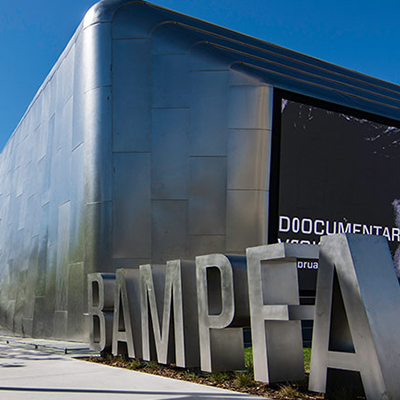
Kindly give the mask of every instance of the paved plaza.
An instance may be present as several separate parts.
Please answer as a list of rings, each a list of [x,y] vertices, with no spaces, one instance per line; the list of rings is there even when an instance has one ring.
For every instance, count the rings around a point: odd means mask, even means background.
[[[256,397],[208,386],[196,384],[114,367],[82,361],[76,358],[90,353],[87,344],[80,343],[21,338],[3,335],[0,338],[0,399],[13,400],[45,400],[49,399],[64,400],[80,399],[85,400],[98,400],[105,399],[110,400],[151,399],[158,400],[177,399],[198,400],[202,399],[223,400],[256,399]]]

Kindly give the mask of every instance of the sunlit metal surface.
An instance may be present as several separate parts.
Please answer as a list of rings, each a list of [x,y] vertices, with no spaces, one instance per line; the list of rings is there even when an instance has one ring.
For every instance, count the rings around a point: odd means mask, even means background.
[[[112,336],[112,355],[125,355],[131,358],[135,358],[142,359],[143,356],[142,347],[141,313],[140,300],[140,278],[138,269],[118,269],[116,272],[116,284],[114,302],[113,331]]]
[[[208,372],[219,371],[239,370],[244,368],[244,354],[243,331],[241,327],[249,325],[249,316],[247,296],[246,264],[239,257],[235,257],[231,260],[222,254],[215,254],[196,257],[197,295],[198,305],[200,352],[201,369]],[[240,328],[235,328],[235,319],[238,319]]]
[[[152,346],[156,354],[155,360],[162,364],[169,364],[175,361],[169,349],[174,345],[177,350],[182,354],[184,345],[182,327],[183,323],[182,300],[182,283],[180,277],[179,265],[175,264],[170,265],[168,272],[165,265],[152,265],[148,264],[140,266],[140,285],[142,332],[143,350],[143,359],[147,361],[151,361],[150,347]],[[170,341],[170,332],[174,331],[175,341],[173,345]],[[174,321],[171,323],[172,311],[173,310]],[[174,329],[179,324],[182,329]],[[154,337],[154,343],[151,343],[151,337]],[[151,325],[152,331],[149,330]],[[181,364],[183,360],[179,360]]]
[[[87,286],[85,280],[88,273],[112,273],[121,268],[131,269],[147,263],[162,264],[171,259],[191,259],[200,254],[221,253],[243,254],[246,247],[267,244],[270,151],[272,118],[272,91],[276,87],[397,119],[400,101],[400,93],[397,87],[222,28],[139,1],[103,0],[90,10],[39,90],[0,156],[0,322],[19,334],[81,340],[85,338]]]
[[[196,288],[196,266],[194,261],[173,260],[167,262],[168,268],[176,268],[179,266],[181,276],[182,288],[183,316],[183,321],[176,321],[175,329],[177,330],[181,329],[183,334],[183,341],[184,347],[175,348],[176,354],[176,365],[182,367],[198,367],[200,363],[199,336],[198,323],[197,297]]]
[[[400,324],[396,314],[400,306],[400,296],[397,279],[386,238],[382,237],[345,234],[322,237],[320,259],[320,267],[317,286],[316,312],[314,321],[313,344],[309,389],[318,392],[324,392],[337,386],[341,386],[341,382],[331,380],[326,389],[328,369],[359,371],[367,399],[398,399],[400,392],[400,382],[398,378],[398,365],[400,365],[400,356],[398,350],[400,346]]]
[[[100,352],[104,351],[109,352],[111,351],[111,345],[114,309],[115,274],[92,273],[88,275],[88,297],[89,341],[91,349]]]
[[[299,296],[297,272],[297,259],[318,259],[318,245],[300,245],[283,243],[247,248],[249,293],[254,373],[255,380],[270,383],[304,379],[303,348],[300,319],[313,319],[314,306],[299,306]]]
[[[193,292],[195,280],[195,262],[183,262],[176,260],[167,262],[167,265],[140,265],[141,315],[142,327],[143,359],[149,361],[157,361],[162,364],[174,364],[179,367],[199,367],[198,336],[197,305],[195,292]],[[152,359],[152,353],[156,355]]]
[[[132,358],[142,358],[142,342],[141,321],[140,298],[140,293],[139,270],[135,269],[130,270],[121,268],[117,269],[116,278],[114,304],[113,330],[112,339],[112,355],[126,355]]]

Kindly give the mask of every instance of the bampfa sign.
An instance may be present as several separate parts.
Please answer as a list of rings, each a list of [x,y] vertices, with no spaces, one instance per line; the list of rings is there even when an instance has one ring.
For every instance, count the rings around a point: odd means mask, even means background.
[[[174,363],[180,367],[199,367],[205,371],[242,369],[244,362],[242,327],[251,326],[255,379],[267,383],[302,379],[304,375],[301,330],[301,319],[314,319],[313,345],[309,389],[325,393],[328,370],[358,371],[368,399],[400,399],[400,385],[397,375],[400,365],[400,325],[398,314],[400,307],[400,292],[386,240],[384,237],[341,234],[323,237],[320,246],[286,244],[282,243],[249,248],[246,257],[228,256],[217,254],[197,257],[195,262],[177,260],[169,261],[166,266],[143,265],[138,269],[119,269],[115,274],[89,274],[89,289],[90,339],[92,347],[99,351],[110,349],[114,355],[125,354],[133,358],[158,361],[163,364]],[[319,259],[320,267],[317,285],[316,306],[302,306],[299,301],[296,263],[298,259]]]

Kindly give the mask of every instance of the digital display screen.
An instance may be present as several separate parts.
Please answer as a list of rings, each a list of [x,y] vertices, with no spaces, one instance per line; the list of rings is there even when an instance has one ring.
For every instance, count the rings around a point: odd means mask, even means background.
[[[278,242],[303,243],[318,244],[322,235],[346,232],[386,236],[393,255],[398,276],[400,275],[400,128],[369,119],[346,113],[281,97],[279,99],[280,113],[275,112],[280,118],[279,125],[279,155],[276,159],[278,166],[277,188],[278,192],[277,209],[278,218],[275,222],[276,238]],[[317,269],[318,265],[303,262],[298,268],[308,270]]]

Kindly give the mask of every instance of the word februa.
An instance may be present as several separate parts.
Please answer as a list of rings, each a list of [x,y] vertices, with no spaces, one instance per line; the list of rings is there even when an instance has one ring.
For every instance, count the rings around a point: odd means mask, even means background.
[[[90,347],[100,352],[105,350],[135,358],[188,368],[199,367],[204,371],[238,370],[244,368],[243,327],[250,327],[252,336],[254,375],[256,380],[268,383],[297,380],[304,378],[301,319],[313,319],[314,323],[309,390],[326,392],[328,370],[335,369],[359,373],[368,399],[393,398],[391,393],[400,393],[400,382],[392,376],[400,367],[400,354],[391,350],[400,348],[400,325],[397,315],[400,305],[400,293],[386,239],[382,237],[347,234],[323,236],[320,246],[281,243],[248,248],[245,256],[228,256],[220,254],[198,256],[195,261],[172,260],[163,265],[142,265],[136,269],[117,269],[116,274],[96,273],[88,275]],[[316,306],[299,305],[297,266],[298,259],[319,260]],[[329,384],[335,384],[330,377]]]

